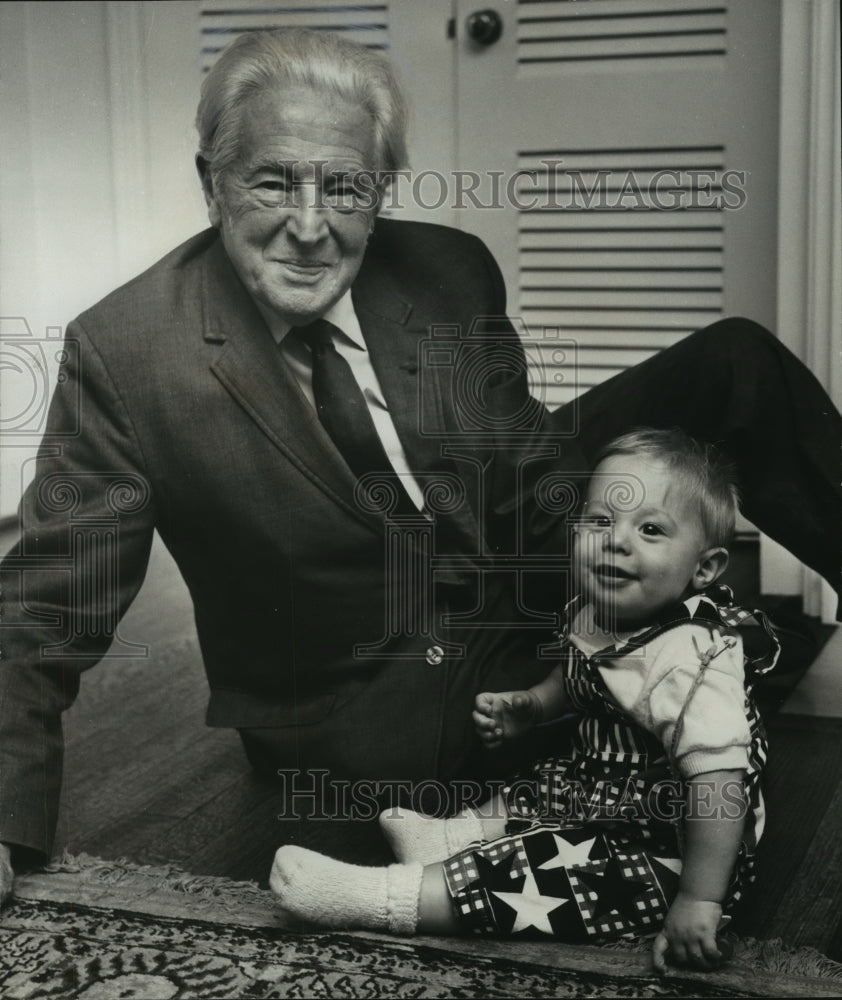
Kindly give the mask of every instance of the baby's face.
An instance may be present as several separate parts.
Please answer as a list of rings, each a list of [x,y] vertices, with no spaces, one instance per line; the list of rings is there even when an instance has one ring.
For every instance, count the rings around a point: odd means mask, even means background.
[[[583,520],[575,532],[576,565],[581,593],[596,606],[601,619],[630,627],[645,624],[667,606],[703,585],[696,577],[707,544],[696,504],[663,462],[646,456],[609,456],[596,469],[590,483]]]

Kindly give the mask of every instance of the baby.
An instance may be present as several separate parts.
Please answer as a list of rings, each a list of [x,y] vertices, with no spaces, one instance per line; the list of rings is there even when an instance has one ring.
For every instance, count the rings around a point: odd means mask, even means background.
[[[558,664],[544,681],[527,691],[479,694],[473,718],[479,736],[490,748],[570,712],[580,715],[571,755],[541,761],[487,804],[442,821],[399,809],[381,815],[381,826],[400,864],[378,869],[344,864],[291,845],[278,849],[269,882],[289,923],[427,933],[538,934],[574,942],[653,932],[653,962],[662,971],[668,953],[673,961],[713,969],[724,957],[717,936],[752,873],[754,851],[764,823],[759,777],[766,755],[765,735],[750,693],[755,677],[775,665],[779,646],[765,618],[732,606],[728,589],[714,585],[726,567],[736,508],[736,490],[728,470],[713,450],[676,430],[641,430],[617,438],[603,450],[591,479],[581,517],[574,521],[573,548],[578,596],[567,605]],[[744,650],[743,635],[750,636],[751,656]]]

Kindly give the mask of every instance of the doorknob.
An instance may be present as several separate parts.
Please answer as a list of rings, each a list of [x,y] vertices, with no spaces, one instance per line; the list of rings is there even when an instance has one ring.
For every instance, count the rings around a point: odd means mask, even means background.
[[[499,14],[494,9],[484,9],[471,13],[466,20],[466,27],[469,37],[476,43],[482,46],[489,46],[493,44],[502,36],[503,22]]]

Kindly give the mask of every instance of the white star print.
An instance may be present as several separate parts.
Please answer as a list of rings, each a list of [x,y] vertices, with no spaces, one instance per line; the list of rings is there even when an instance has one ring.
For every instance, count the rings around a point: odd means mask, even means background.
[[[679,858],[663,857],[656,857],[653,859],[672,871],[677,875],[680,875],[682,870],[682,862]]]
[[[531,871],[525,874],[524,886],[520,892],[500,892],[496,891],[492,893],[517,912],[511,934],[533,927],[549,935],[554,934],[548,918],[548,914],[571,900],[556,897],[542,896],[539,892],[533,875]]]
[[[557,834],[553,834],[558,854],[539,866],[539,870],[547,870],[564,867],[581,866],[588,862],[590,852],[595,842],[596,837],[574,845]]]

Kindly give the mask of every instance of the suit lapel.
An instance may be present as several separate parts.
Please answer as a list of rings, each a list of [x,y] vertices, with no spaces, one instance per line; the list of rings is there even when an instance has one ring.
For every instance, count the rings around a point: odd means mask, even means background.
[[[234,272],[221,243],[217,241],[206,256],[202,302],[204,339],[221,347],[211,366],[213,373],[255,424],[302,473],[346,510],[381,533],[383,524],[378,517],[360,510],[353,502],[354,477],[337,455],[336,449],[286,366],[259,311]]]
[[[425,318],[414,313],[412,305],[403,299],[384,270],[363,266],[352,290],[352,298],[371,360],[399,438],[412,468],[420,472],[441,469],[440,439],[432,432],[444,426],[440,381],[435,370],[421,371],[421,344],[429,336]]]
[[[432,318],[420,315],[403,299],[386,270],[363,266],[352,290],[354,305],[370,354],[371,360],[399,438],[411,467],[423,489],[426,472],[432,476],[445,472],[459,476],[456,464],[442,453],[445,432],[452,437],[453,429],[446,420],[443,399],[442,371],[451,371],[445,366],[424,365],[422,345],[428,338]],[[450,515],[451,524],[459,526],[472,537],[476,536],[477,522],[469,506],[463,504]]]

